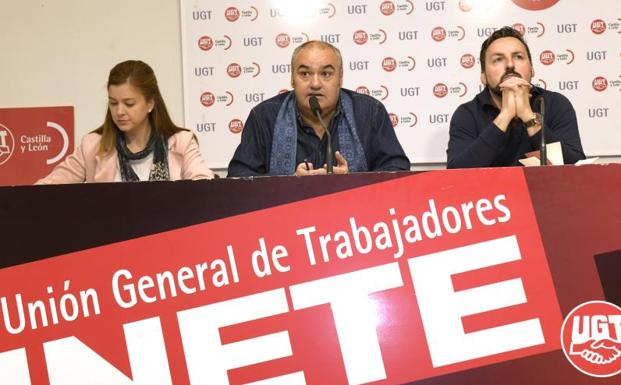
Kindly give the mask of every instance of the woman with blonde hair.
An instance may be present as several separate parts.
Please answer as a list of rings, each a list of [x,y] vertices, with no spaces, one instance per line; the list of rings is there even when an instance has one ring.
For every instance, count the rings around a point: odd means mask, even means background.
[[[207,167],[200,154],[197,139],[189,130],[177,126],[172,122],[159,89],[155,75],[151,67],[142,61],[130,60],[115,65],[110,72],[107,86],[108,92],[108,106],[104,123],[98,128],[84,137],[79,147],[47,176],[36,184],[61,184],[66,183],[162,180],[197,179],[211,179],[215,174]]]

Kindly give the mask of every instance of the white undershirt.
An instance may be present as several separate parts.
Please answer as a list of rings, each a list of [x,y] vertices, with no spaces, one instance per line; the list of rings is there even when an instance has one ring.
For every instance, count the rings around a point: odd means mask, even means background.
[[[140,181],[148,181],[150,173],[153,163],[153,151],[149,155],[142,159],[136,160],[129,160],[129,164],[133,169]],[[116,183],[122,181],[120,170],[120,165],[115,178]]]

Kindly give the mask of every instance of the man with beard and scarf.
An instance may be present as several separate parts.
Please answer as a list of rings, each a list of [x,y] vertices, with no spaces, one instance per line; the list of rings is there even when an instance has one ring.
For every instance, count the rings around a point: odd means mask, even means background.
[[[519,159],[526,158],[525,153],[540,149],[541,137],[541,117],[539,110],[538,98],[542,96],[545,103],[545,114],[544,118],[546,143],[560,142],[565,164],[571,164],[585,158],[580,139],[575,112],[569,100],[561,94],[545,90],[530,84],[534,74],[530,51],[521,35],[512,27],[504,27],[497,30],[483,42],[480,53],[481,73],[481,82],[487,87],[472,100],[458,107],[451,119],[447,155],[447,168],[490,167],[519,165]]]

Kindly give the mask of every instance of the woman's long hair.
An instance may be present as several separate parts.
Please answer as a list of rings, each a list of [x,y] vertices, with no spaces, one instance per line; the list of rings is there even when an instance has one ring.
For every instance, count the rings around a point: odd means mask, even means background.
[[[117,64],[111,69],[108,80],[107,87],[121,85],[127,83],[136,88],[145,98],[147,102],[152,100],[154,103],[153,109],[148,115],[149,122],[152,129],[165,140],[176,133],[185,129],[177,126],[173,123],[169,115],[165,104],[160,92],[155,74],[151,67],[142,61],[134,60],[129,60]],[[102,136],[99,149],[99,154],[104,154],[110,151],[115,145],[117,137],[121,132],[113,120],[108,107],[103,125],[93,131]]]

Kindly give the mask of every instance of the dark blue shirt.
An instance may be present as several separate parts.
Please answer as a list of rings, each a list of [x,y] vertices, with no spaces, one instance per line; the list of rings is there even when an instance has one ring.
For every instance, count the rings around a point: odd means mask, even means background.
[[[364,151],[369,171],[397,171],[410,169],[410,163],[397,138],[386,110],[382,103],[372,97],[349,90],[343,89],[352,99],[357,131]],[[264,101],[252,109],[245,123],[240,143],[228,167],[228,177],[236,177],[262,175],[268,175],[274,129],[278,113],[287,93],[283,93]],[[315,168],[322,168],[326,162],[327,135],[319,138],[311,127],[303,122],[298,111],[296,165],[306,161]],[[334,152],[340,150],[337,129],[339,119],[344,119],[343,113],[338,108],[329,126],[332,137],[332,148]]]
[[[512,122],[505,133],[492,122],[500,112],[493,102],[487,87],[471,101],[458,107],[452,117],[450,125],[450,135],[447,152],[447,168],[487,167],[519,165],[519,159],[525,158],[525,154],[539,149],[541,140],[541,130],[529,138],[522,121],[516,118]],[[585,158],[580,139],[575,112],[569,100],[559,93],[544,90],[538,87],[533,87],[532,94],[530,101],[533,111],[540,111],[535,100],[539,95],[543,95],[545,106],[545,114],[544,119],[546,143],[561,142],[563,156],[565,164],[571,164]]]

